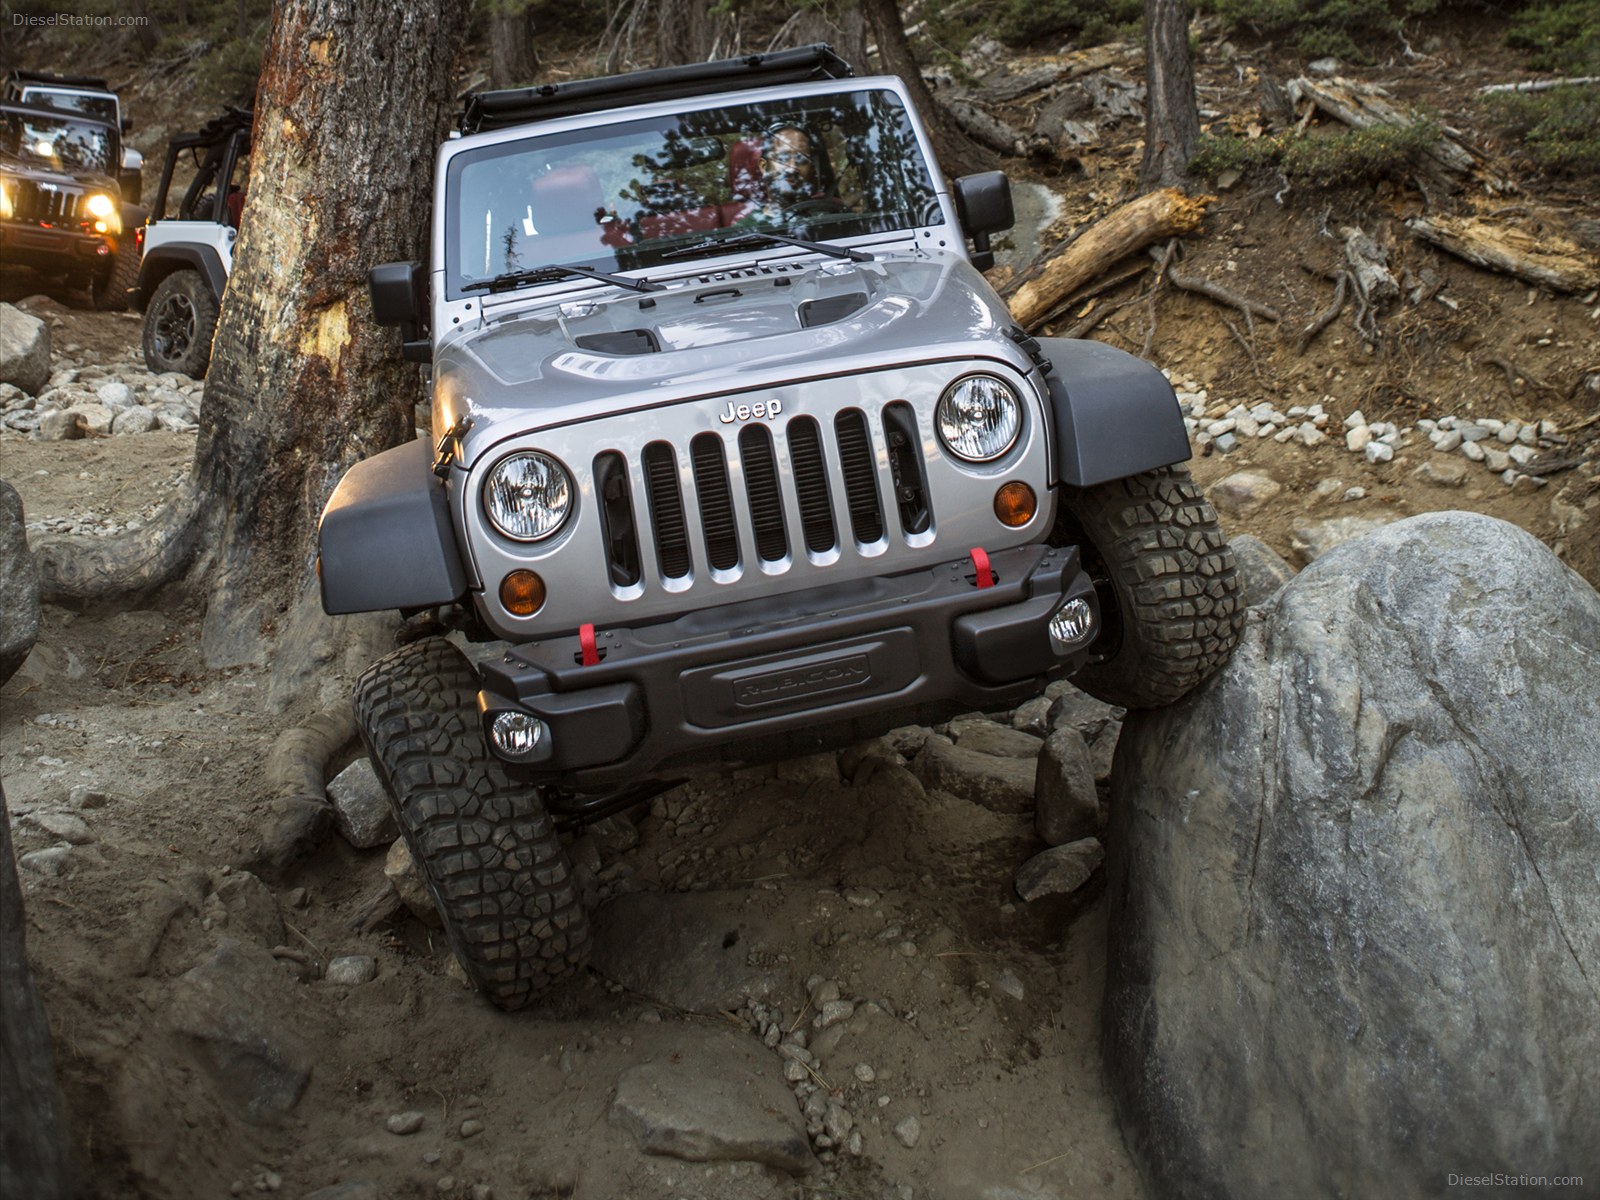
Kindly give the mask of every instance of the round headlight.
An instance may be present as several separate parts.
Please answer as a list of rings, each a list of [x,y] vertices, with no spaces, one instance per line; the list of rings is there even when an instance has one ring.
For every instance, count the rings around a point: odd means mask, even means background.
[[[1018,397],[1009,384],[994,376],[972,375],[957,381],[944,391],[937,406],[936,421],[940,439],[951,454],[968,462],[988,462],[1005,454],[1016,443],[1021,427],[1021,407]]]
[[[85,203],[88,212],[95,217],[104,219],[110,216],[115,210],[115,205],[109,196],[99,193],[89,195]]]
[[[555,460],[539,452],[519,452],[506,457],[490,471],[483,490],[484,507],[489,520],[500,533],[519,541],[537,541],[550,536],[562,526],[572,508],[573,486],[567,471]]]

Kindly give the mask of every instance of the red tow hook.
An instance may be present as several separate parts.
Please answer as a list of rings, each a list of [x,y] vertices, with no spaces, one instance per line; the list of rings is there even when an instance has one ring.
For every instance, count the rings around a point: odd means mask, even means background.
[[[594,624],[586,623],[579,628],[579,637],[581,652],[581,665],[586,667],[597,665],[600,661]]]
[[[975,547],[970,550],[971,559],[975,568],[975,584],[978,589],[983,589],[993,586],[995,581],[988,554],[982,547]]]

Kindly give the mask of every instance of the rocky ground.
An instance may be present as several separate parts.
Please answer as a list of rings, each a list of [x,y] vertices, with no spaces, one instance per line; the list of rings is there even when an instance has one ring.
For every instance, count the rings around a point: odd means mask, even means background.
[[[1096,842],[1119,716],[1063,688],[1025,708],[762,772],[694,779],[631,816],[572,837],[599,904],[594,969],[535,1013],[500,1015],[467,991],[437,930],[409,909],[362,932],[358,925],[391,874],[405,882],[380,823],[358,815],[301,870],[269,882],[249,872],[265,811],[260,768],[276,738],[307,714],[268,705],[266,667],[205,668],[194,614],[162,600],[119,611],[45,610],[40,644],[1,695],[0,747],[28,907],[30,945],[54,1028],[78,1164],[88,1195],[177,1197],[265,1193],[356,1200],[366,1197],[1043,1197],[1140,1195],[1098,1065],[1106,919]],[[1096,335],[1170,367],[1190,424],[1195,462],[1258,590],[1343,538],[1412,513],[1465,507],[1529,529],[1592,583],[1600,583],[1600,482],[1596,470],[1596,297],[1536,291],[1406,240],[1401,222],[1419,201],[1404,185],[1283,202],[1263,180],[1230,183],[1183,267],[1281,311],[1277,326],[1172,287],[1151,302],[1139,277],[1072,306],[1053,332],[1102,316]],[[34,395],[0,389],[0,473],[23,495],[30,534],[113,534],[147,521],[187,474],[199,389],[141,369],[136,316],[92,313],[22,272],[0,282],[0,297],[49,322],[55,352],[48,384]],[[1137,156],[1137,115],[1069,97],[1054,112],[1073,151],[1007,168],[1047,190],[1041,221],[1075,229],[1123,197]],[[1355,72],[1470,128],[1470,90],[1517,68],[1471,30],[1448,29],[1408,59]],[[1327,303],[1345,224],[1376,237],[1404,289],[1365,330],[1347,314],[1306,344],[1297,335]],[[1261,119],[1262,80],[1304,69],[1208,33],[1197,42],[1208,121],[1242,129]],[[1479,185],[1455,201],[1581,211],[1581,189],[1531,182],[1514,202]],[[319,704],[351,682],[331,677]]]

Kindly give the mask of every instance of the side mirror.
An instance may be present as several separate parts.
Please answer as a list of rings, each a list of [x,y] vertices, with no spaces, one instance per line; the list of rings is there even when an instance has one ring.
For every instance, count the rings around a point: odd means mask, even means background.
[[[426,307],[426,274],[422,264],[414,262],[385,263],[374,267],[369,272],[369,291],[375,320],[381,326],[398,326],[402,333],[402,353],[407,360],[424,362],[431,361],[431,344],[424,335]]]
[[[1015,217],[1009,181],[1004,172],[994,171],[962,177],[955,181],[954,200],[958,218],[964,231],[973,241],[974,250],[970,261],[980,270],[987,270],[994,265],[994,256],[990,247],[989,234],[1009,229],[1014,225]]]

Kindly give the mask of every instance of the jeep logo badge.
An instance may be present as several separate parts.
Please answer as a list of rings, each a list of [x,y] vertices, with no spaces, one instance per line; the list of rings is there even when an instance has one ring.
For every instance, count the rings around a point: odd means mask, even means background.
[[[754,419],[776,420],[783,410],[782,402],[775,399],[767,402],[759,402],[748,405],[742,404],[736,405],[729,401],[725,411],[719,414],[719,419],[724,425]]]

